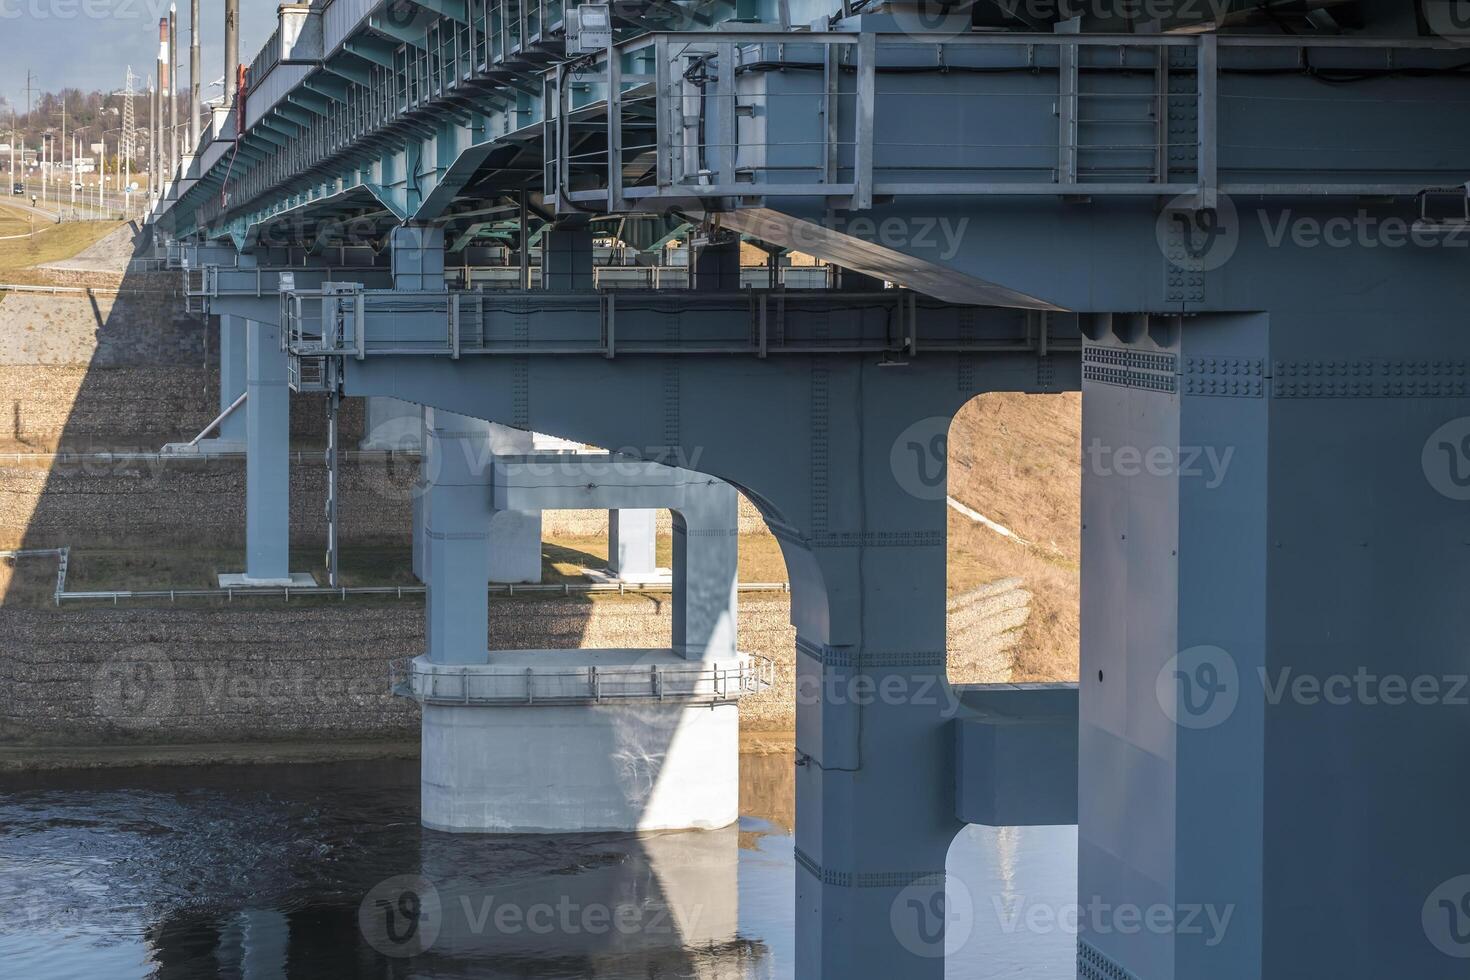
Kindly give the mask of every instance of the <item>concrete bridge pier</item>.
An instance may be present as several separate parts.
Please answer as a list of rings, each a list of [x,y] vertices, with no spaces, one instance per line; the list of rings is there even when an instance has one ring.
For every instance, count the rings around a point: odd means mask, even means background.
[[[609,511],[608,552],[608,574],[613,579],[631,583],[647,583],[667,579],[667,573],[657,568],[656,553],[657,511],[646,509],[630,509]]]
[[[490,581],[499,584],[540,583],[542,573],[542,538],[543,520],[539,509],[502,509],[492,516],[489,559]],[[487,446],[490,456],[483,461],[488,467],[491,457],[529,453],[534,448],[534,433],[522,429],[490,423],[487,438]]]
[[[430,408],[425,410],[427,445],[426,488],[422,499],[423,565],[427,587],[427,656],[432,663],[482,665],[487,661],[488,589],[492,565],[491,523],[493,516],[488,489],[492,423]]]
[[[227,411],[247,391],[247,325],[244,319],[236,315],[221,314],[220,319],[220,390],[219,405],[221,413]],[[242,405],[223,419],[219,426],[214,444],[222,450],[226,445],[234,448],[230,451],[239,451],[245,448],[247,429],[247,414]]]
[[[401,669],[397,690],[422,703],[422,820],[428,828],[452,832],[553,833],[711,829],[728,826],[738,817],[738,700],[759,682],[749,660],[736,652],[737,514],[735,490],[723,482],[660,464],[589,454],[497,455],[483,472],[458,462],[490,446],[489,424],[430,409],[430,451],[445,464],[431,467],[426,502],[429,640],[427,653]],[[489,530],[503,512],[555,509],[619,509],[639,501],[674,510],[676,534],[672,637],[667,648],[486,651]]]
[[[220,587],[237,588],[315,585],[311,573],[289,571],[290,544],[290,390],[288,384],[288,355],[282,342],[282,328],[275,322],[279,317],[279,301],[273,293],[265,297],[214,299],[210,306],[221,317],[221,403],[238,384],[246,399],[222,424],[243,426],[242,445],[246,455],[246,567],[243,573],[221,573],[218,578]],[[212,440],[201,440],[200,451],[209,451],[204,445]]]
[[[983,390],[1055,390],[1076,385],[1077,360],[1002,354],[964,357],[935,352],[894,371],[877,357],[809,356],[770,359],[755,369],[726,357],[531,359],[529,423],[603,445],[651,444],[675,429],[679,450],[701,449],[708,469],[742,488],[760,509],[783,549],[792,586],[792,618],[797,630],[796,889],[797,977],[943,978],[945,943],[968,938],[946,906],[945,861],[954,836],[967,820],[1065,823],[1076,815],[1060,805],[1026,812],[1013,801],[1028,795],[1037,773],[1050,773],[1049,797],[1075,779],[1075,738],[1054,739],[1075,714],[1048,725],[1021,723],[1034,698],[1053,700],[1057,693],[1012,690],[1014,704],[974,719],[946,678],[946,525],[944,436],[957,409]],[[491,357],[467,362],[372,358],[347,365],[350,392],[390,391],[504,418],[520,411],[509,365]],[[680,557],[726,536],[686,520],[682,545],[675,540],[676,583]],[[588,478],[567,475],[565,500],[584,506],[622,502],[590,495]],[[958,773],[957,723],[963,721],[974,760]],[[676,586],[693,601],[716,590],[689,580]],[[450,669],[439,669],[446,701],[460,692]],[[1049,737],[1058,747],[1050,756],[1026,734]],[[734,424],[727,405],[738,394],[745,416]],[[1019,773],[995,762],[1028,759]],[[602,746],[603,763],[626,754]],[[620,413],[605,411],[607,398],[619,398]],[[957,786],[973,804],[961,808]]]
[[[245,405],[247,437],[246,474],[246,570],[242,576],[221,575],[220,586],[282,586],[315,584],[309,573],[292,574],[289,565],[289,435],[289,391],[287,379],[287,356],[281,346],[280,326],[256,320],[246,320],[247,398]]]

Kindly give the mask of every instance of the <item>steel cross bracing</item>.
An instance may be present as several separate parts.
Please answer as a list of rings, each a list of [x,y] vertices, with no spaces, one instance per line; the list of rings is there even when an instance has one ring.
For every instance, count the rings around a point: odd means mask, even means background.
[[[425,13],[404,26],[366,15],[327,58],[270,62],[251,94],[250,124],[233,160],[219,159],[161,218],[179,238],[201,231],[250,248],[273,229],[308,242],[325,226],[355,220],[459,222],[461,234],[483,219],[483,206],[530,184],[546,202],[540,221],[562,212],[727,208],[801,196],[860,211],[878,198],[945,194],[1081,197],[1189,195],[1207,206],[1216,194],[1405,196],[1461,182],[1444,142],[1470,140],[1443,132],[1442,106],[1456,103],[1456,79],[1429,77],[1460,66],[1464,48],[1438,40],[1180,35],[971,34],[934,39],[895,33],[735,31],[651,33],[623,42],[615,59],[593,55],[569,63],[544,31],[500,41],[498,6],[476,0],[463,20]],[[1418,81],[1411,99],[1393,86],[1405,74]]]

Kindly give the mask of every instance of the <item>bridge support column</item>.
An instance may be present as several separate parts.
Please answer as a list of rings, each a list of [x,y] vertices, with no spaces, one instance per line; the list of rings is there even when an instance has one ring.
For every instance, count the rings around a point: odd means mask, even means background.
[[[941,980],[946,939],[963,943],[971,909],[946,904],[946,856],[960,825],[953,802],[954,762],[948,724],[955,707],[945,676],[945,560],[943,503],[893,500],[870,506],[865,523],[829,527],[785,548],[792,573],[793,621],[797,627],[796,914],[798,978],[903,977],[907,980]],[[879,486],[878,473],[860,477],[870,492]]]
[[[310,573],[291,573],[289,566],[290,522],[289,463],[289,396],[286,352],[281,348],[280,326],[252,319],[245,321],[247,354],[246,403],[246,569],[243,575],[220,575],[221,587],[251,587],[305,585],[315,584]]]
[[[219,408],[222,413],[228,409],[247,391],[247,336],[246,321],[238,316],[223,314],[220,318],[220,387]],[[244,448],[247,435],[247,413],[243,406],[226,417],[219,425],[214,445],[222,449],[227,445],[238,451]]]
[[[427,658],[434,663],[460,665],[487,663],[488,609],[488,585],[491,573],[491,520],[493,516],[489,494],[492,423],[430,408],[425,410],[427,438],[423,507],[424,567],[427,574]]]
[[[629,509],[609,511],[608,548],[608,571],[613,579],[633,583],[646,583],[668,577],[656,567],[656,541],[657,511],[649,509]]]
[[[426,502],[428,487],[428,473],[430,469],[430,447],[427,422],[429,411],[425,406],[419,406],[421,456],[418,474],[411,491],[412,549],[412,568],[414,576],[421,582],[428,583],[426,557],[428,540],[425,531]]]
[[[700,457],[702,468],[741,488],[756,503],[782,548],[791,580],[797,687],[796,975],[803,980],[835,977],[943,980],[946,936],[964,943],[974,910],[946,905],[945,864],[953,838],[963,825],[956,793],[957,720],[964,708],[946,678],[946,529],[944,434],[958,408],[982,391],[1043,391],[1076,384],[1077,362],[1018,353],[952,355],[937,351],[894,371],[882,355],[794,355],[751,366],[726,357],[531,358],[522,395],[509,383],[518,377],[506,359],[481,358],[468,364],[401,359],[347,365],[349,386],[359,393],[392,392],[502,419],[525,417],[527,424],[596,445],[666,447]],[[691,529],[685,543],[692,549],[713,537]],[[568,486],[596,485],[584,477]]]
[[[1185,320],[1182,331],[1113,330],[1084,355],[1106,379],[1084,383],[1079,898],[1082,908],[1163,910],[1162,926],[1126,931],[1112,918],[1081,920],[1078,957],[1100,976],[1265,980],[1305,976],[1461,977],[1470,947],[1470,845],[1463,832],[1464,786],[1444,773],[1463,770],[1470,752],[1464,643],[1470,612],[1454,583],[1463,579],[1470,528],[1465,480],[1470,410],[1458,316],[1432,308],[1399,311],[1391,347],[1384,348],[1384,313],[1207,314]]]
[[[579,832],[711,829],[728,826],[738,817],[738,698],[758,684],[749,659],[736,652],[736,494],[727,483],[653,463],[630,461],[610,473],[604,456],[586,455],[497,456],[487,477],[458,466],[434,468],[429,498],[430,650],[406,670],[404,691],[422,702],[422,820],[429,828],[458,832]],[[675,512],[676,535],[672,639],[670,648],[484,651],[486,568],[472,563],[477,531],[495,521],[489,508],[587,509],[636,497],[655,497]],[[434,412],[473,434],[468,449],[483,448],[489,435],[463,418]],[[446,428],[431,430],[431,450],[437,458],[450,444]],[[453,530],[440,524],[444,500],[455,501]]]
[[[542,538],[543,520],[540,510],[501,510],[494,513],[490,528],[490,582],[504,584],[540,583],[542,574]],[[490,423],[488,447],[492,456],[516,455],[530,453],[534,448],[534,433],[521,429]]]

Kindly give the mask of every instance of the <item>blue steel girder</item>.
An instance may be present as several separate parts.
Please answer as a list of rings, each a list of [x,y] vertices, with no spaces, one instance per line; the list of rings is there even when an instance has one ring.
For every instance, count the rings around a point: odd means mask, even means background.
[[[915,35],[810,33],[776,43],[769,32],[684,32],[636,38],[620,47],[619,80],[610,110],[605,66],[588,60],[566,81],[567,108],[549,110],[557,125],[542,132],[546,103],[532,73],[556,54],[520,48],[479,64],[479,45],[436,62],[420,48],[399,44],[392,69],[371,63],[369,86],[314,72],[286,100],[326,90],[332,101],[313,106],[322,116],[286,145],[261,132],[275,148],[268,159],[231,178],[230,210],[246,220],[311,198],[322,174],[365,149],[388,156],[385,139],[434,168],[406,167],[404,209],[412,220],[435,220],[467,188],[487,189],[477,170],[498,158],[487,146],[514,147],[523,154],[566,144],[546,173],[546,199],[559,210],[714,212],[781,201],[799,213],[808,201],[841,211],[865,210],[876,200],[932,195],[992,198],[1043,196],[1077,199],[1193,196],[1206,207],[1222,192],[1314,196],[1324,193],[1408,194],[1465,176],[1444,153],[1414,156],[1412,134],[1437,133],[1430,108],[1455,91],[1456,79],[1415,77],[1444,71],[1456,58],[1454,45],[1427,41],[1187,36],[972,35],[933,41]],[[1371,127],[1363,125],[1357,99],[1333,97],[1350,80],[1355,93],[1413,81],[1412,97],[1378,99]],[[197,207],[213,225],[223,204],[188,191],[171,216],[176,234],[188,232]],[[986,134],[985,141],[935,143],[923,133],[952,121],[957,132]],[[411,148],[415,139],[441,142],[445,117],[468,130],[452,147]],[[1333,126],[1351,116],[1353,138],[1375,146],[1345,145]],[[1270,115],[1241,112],[1244,98],[1272,99]],[[452,22],[436,14],[422,27],[425,39]],[[1400,172],[1384,163],[1379,147],[1411,163]],[[626,148],[611,167],[604,144],[614,137]],[[812,141],[811,111],[830,120]],[[348,182],[369,182],[368,168],[357,165]],[[664,125],[677,105],[683,124]],[[721,116],[722,103],[745,107]]]
[[[346,41],[343,47],[345,51],[349,52],[370,63],[381,67],[390,69],[394,67],[394,59],[395,45],[372,36],[363,37]]]
[[[292,307],[307,312],[285,324],[293,350],[299,356],[401,357],[411,356],[451,358],[550,355],[596,355],[606,359],[645,356],[748,355],[761,360],[775,356],[823,354],[878,354],[899,364],[929,355],[990,355],[1026,353],[1069,358],[1077,352],[1091,320],[1081,316],[945,304],[902,289],[875,293],[797,292],[748,290],[735,294],[673,290],[620,290],[610,293],[547,293],[542,290],[413,292],[366,290],[325,295],[297,289]],[[321,322],[337,324],[336,343],[324,343],[319,335]],[[538,327],[527,337],[521,325],[533,314]]]
[[[626,127],[657,135],[653,153],[643,144],[613,164],[606,149],[582,163],[562,159],[544,190],[563,209],[633,210],[700,199],[713,211],[778,200],[818,199],[841,210],[866,210],[875,197],[1196,197],[1207,207],[1218,193],[1309,196],[1325,193],[1403,195],[1464,180],[1470,142],[1433,124],[1442,107],[1464,93],[1463,48],[1443,40],[1150,35],[974,34],[934,42],[912,34],[814,33],[799,36],[725,31],[650,35],[622,44],[615,62],[620,77],[610,107],[605,96],[547,107],[564,133],[574,127],[613,142]],[[599,54],[581,71],[607,93],[608,57]],[[827,122],[813,128],[813,111]]]
[[[298,44],[284,63],[280,52],[264,51],[252,67],[250,96],[270,87],[270,76],[285,63],[307,73],[281,96],[265,96],[306,108],[321,117],[289,144],[230,178],[235,191],[228,204],[189,196],[163,214],[164,227],[180,237],[194,232],[194,214],[202,208],[207,226],[222,228],[278,209],[267,198],[290,202],[301,193],[297,175],[318,173],[329,159],[389,128],[429,135],[407,118],[425,111],[445,113],[480,132],[480,141],[509,133],[539,119],[537,73],[561,57],[559,7],[522,9],[506,0],[437,0],[387,12],[375,6],[342,37],[328,36],[324,44]],[[250,128],[263,125],[258,116]]]

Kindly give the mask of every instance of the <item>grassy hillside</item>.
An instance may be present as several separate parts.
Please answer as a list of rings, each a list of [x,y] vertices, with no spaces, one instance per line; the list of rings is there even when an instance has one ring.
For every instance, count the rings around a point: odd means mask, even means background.
[[[45,280],[32,267],[73,257],[118,229],[122,223],[117,221],[77,222],[54,223],[35,215],[34,235],[29,234],[32,228],[30,212],[0,204],[0,282],[27,283]],[[19,238],[7,237],[14,235],[27,236]]]
[[[950,518],[951,579],[966,568],[983,567],[993,574],[1022,577],[1033,594],[1032,613],[1020,645],[1014,677],[1016,681],[1076,680],[1078,675],[1080,524],[1081,401],[1078,392],[1059,395],[988,394],[975,399],[957,415],[949,440],[951,496],[1018,535],[1025,543],[1017,542],[952,511]]]

